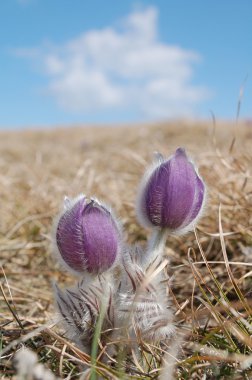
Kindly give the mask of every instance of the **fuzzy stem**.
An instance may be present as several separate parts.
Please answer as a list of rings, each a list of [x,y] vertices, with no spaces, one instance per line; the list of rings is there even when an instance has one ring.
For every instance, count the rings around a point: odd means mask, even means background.
[[[164,251],[167,235],[167,229],[162,228],[154,231],[153,232],[148,242],[148,246],[146,254],[144,260],[144,267],[147,268],[151,263],[155,261],[155,259],[162,255],[163,251]]]

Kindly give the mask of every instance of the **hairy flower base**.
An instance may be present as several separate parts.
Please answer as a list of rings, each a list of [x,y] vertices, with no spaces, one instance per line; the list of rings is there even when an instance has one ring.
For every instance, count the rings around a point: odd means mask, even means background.
[[[66,331],[67,336],[88,353],[90,352],[95,329],[102,305],[102,303],[106,305],[106,313],[104,318],[102,331],[112,331],[114,324],[114,306],[112,302],[113,298],[113,288],[106,278],[100,277],[95,280],[89,287],[82,281],[78,283],[75,287],[67,288],[63,291],[55,284],[55,298],[60,316]]]
[[[79,347],[90,353],[92,343],[98,318],[101,311],[101,305],[105,306],[105,312],[102,324],[102,334],[100,338],[103,345],[110,341],[109,356],[117,344],[112,343],[128,340],[128,347],[142,341],[157,343],[161,341],[169,341],[175,333],[175,329],[173,323],[173,314],[169,306],[169,301],[164,288],[162,276],[154,277],[152,281],[146,285],[146,275],[141,265],[144,255],[144,251],[137,247],[125,249],[123,266],[121,273],[121,280],[115,285],[116,281],[111,282],[112,277],[101,276],[95,279],[91,285],[87,286],[83,281],[79,283],[73,288],[61,290],[55,285],[55,295],[58,308],[60,314],[67,333],[68,337],[77,343]]]
[[[141,252],[140,247],[136,246],[125,252],[123,262],[124,268],[123,287],[124,291],[119,294],[120,299],[119,318],[127,324],[128,322],[128,333],[131,338],[139,340],[144,340],[152,343],[169,340],[175,334],[175,328],[173,324],[173,314],[169,306],[169,302],[163,282],[163,275],[154,276],[151,282],[147,279],[153,274],[150,272],[146,273],[143,268],[144,258],[144,251]],[[158,268],[158,262],[154,269]]]
[[[145,295],[141,295],[137,301],[135,295],[121,294],[121,307],[119,311],[121,319],[127,326],[127,331],[128,335],[132,340],[137,339],[137,341],[144,341],[153,343],[157,343],[161,341],[167,341],[175,334],[175,328],[172,322],[173,318],[171,312],[163,302],[163,304],[154,297],[148,293]]]

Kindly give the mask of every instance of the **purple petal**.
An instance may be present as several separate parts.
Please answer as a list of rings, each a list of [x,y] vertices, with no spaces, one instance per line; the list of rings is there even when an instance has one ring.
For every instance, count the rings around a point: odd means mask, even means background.
[[[86,256],[87,261],[86,263],[88,272],[102,272],[110,268],[115,261],[118,249],[118,232],[114,222],[109,212],[95,206],[88,208],[89,204],[83,214],[82,224],[83,240],[83,246]]]
[[[203,182],[200,177],[197,176],[196,180],[195,193],[193,204],[189,214],[188,215],[187,220],[185,224],[186,225],[190,224],[193,220],[197,218],[198,215],[201,210],[203,204],[205,191],[205,187]]]
[[[62,216],[59,221],[56,234],[56,240],[59,251],[64,261],[73,269],[77,271],[82,271],[86,266],[86,261],[85,254],[83,248],[83,237],[81,231],[81,223],[83,211],[85,207],[85,199],[83,198],[74,204],[72,208],[68,209]]]
[[[143,199],[143,210],[150,221],[154,226],[164,227],[175,230],[188,224],[196,218],[202,206],[204,195],[204,184],[198,176],[193,165],[188,159],[183,148],[179,148],[171,159],[163,163],[154,171],[147,184]]]
[[[178,149],[174,157],[170,161],[170,175],[164,189],[164,196],[163,200],[164,204],[163,211],[163,223],[173,230],[181,226],[186,218],[191,209],[193,203],[195,191],[195,184],[196,174],[194,168],[187,158],[184,151],[182,149]],[[163,181],[165,181],[164,177]]]
[[[59,251],[63,259],[68,265],[72,269],[78,272],[87,271],[91,273],[100,273],[108,269],[114,263],[118,251],[119,239],[119,233],[116,225],[108,210],[96,205],[92,200],[88,205],[83,197],[75,203],[71,208],[67,210],[59,220],[56,236],[56,240]]]

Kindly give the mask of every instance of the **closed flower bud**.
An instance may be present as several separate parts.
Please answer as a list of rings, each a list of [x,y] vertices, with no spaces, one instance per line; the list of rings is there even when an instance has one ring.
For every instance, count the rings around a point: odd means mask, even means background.
[[[168,229],[170,232],[179,234],[191,229],[196,223],[201,213],[205,198],[205,187],[204,183],[198,174],[193,164],[188,158],[184,149],[178,148],[175,153],[170,159],[166,160],[159,154],[159,162],[155,164],[144,177],[139,193],[138,202],[138,216],[143,225],[148,226]]]
[[[94,200],[89,201],[82,195],[72,200],[65,199],[65,208],[55,224],[55,229],[54,236],[57,250],[60,261],[66,264],[67,268],[78,273],[87,272],[93,274],[99,274],[109,269],[114,263],[119,253],[120,239],[120,229],[115,219],[107,208]]]

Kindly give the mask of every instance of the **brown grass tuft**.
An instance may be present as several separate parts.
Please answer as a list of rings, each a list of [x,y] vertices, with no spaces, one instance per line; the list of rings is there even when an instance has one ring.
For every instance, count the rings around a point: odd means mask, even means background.
[[[58,327],[53,327],[54,307],[52,297],[52,280],[66,285],[74,281],[68,274],[61,272],[51,258],[50,249],[50,233],[52,221],[65,195],[74,196],[82,192],[89,196],[95,195],[111,205],[120,216],[129,242],[146,240],[146,232],[137,224],[134,207],[137,186],[147,163],[151,162],[153,151],[159,151],[167,157],[179,146],[183,146],[193,156],[208,187],[208,201],[204,216],[195,234],[168,239],[166,253],[169,260],[168,274],[173,276],[171,292],[176,313],[176,323],[180,336],[180,347],[152,347],[149,343],[139,347],[140,356],[134,352],[126,364],[127,379],[158,379],[162,362],[164,366],[163,377],[168,365],[175,368],[175,379],[217,379],[232,376],[236,379],[249,379],[252,375],[250,368],[252,361],[251,320],[252,300],[251,296],[252,280],[252,234],[251,225],[252,217],[251,144],[252,132],[250,123],[230,124],[217,124],[214,133],[212,124],[177,121],[169,124],[115,128],[72,128],[41,131],[1,132],[0,137],[0,265],[1,286],[0,291],[0,348],[11,347],[4,354],[0,364],[1,379],[6,379],[14,376],[11,358],[22,342],[38,354],[41,362],[45,363],[59,376],[77,379],[82,370],[80,364],[90,364],[90,358],[65,339]],[[104,378],[121,378],[115,363],[112,367],[100,363],[99,371]]]

